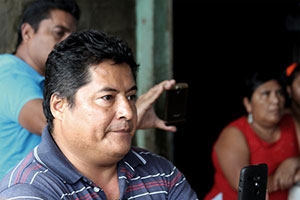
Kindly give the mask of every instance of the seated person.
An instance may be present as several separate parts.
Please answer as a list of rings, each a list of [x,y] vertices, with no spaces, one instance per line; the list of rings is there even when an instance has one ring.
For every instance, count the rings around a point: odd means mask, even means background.
[[[212,154],[212,159],[215,170],[214,183],[209,193],[205,196],[205,200],[210,200],[214,199],[223,200],[229,200],[238,199],[238,190],[240,170],[245,166],[254,164],[265,163],[268,165],[268,183],[267,185],[269,200],[287,199],[288,193],[288,189],[293,185],[295,172],[300,165],[299,158],[299,149],[297,139],[295,125],[292,116],[285,113],[285,95],[283,86],[279,74],[273,73],[269,71],[259,71],[252,74],[246,81],[244,92],[243,103],[248,115],[242,116],[230,123],[222,130],[213,147]]]
[[[138,118],[136,107],[136,96],[137,92],[136,75],[139,66],[134,59],[132,51],[123,40],[94,30],[85,30],[80,32],[73,33],[63,41],[59,43],[49,55],[46,63],[45,84],[43,106],[48,125],[43,131],[41,143],[16,167],[8,173],[0,183],[0,199],[13,198],[17,199],[26,196],[30,199],[133,199],[139,197],[143,199],[184,199],[195,200],[197,196],[183,174],[169,160],[143,149],[132,146],[132,139],[136,131]]]

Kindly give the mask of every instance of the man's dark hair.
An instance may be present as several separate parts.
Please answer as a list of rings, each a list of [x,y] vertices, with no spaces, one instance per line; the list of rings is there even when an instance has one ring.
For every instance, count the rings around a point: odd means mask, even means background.
[[[99,64],[106,60],[111,60],[116,64],[126,63],[130,66],[135,82],[136,80],[136,74],[139,66],[135,61],[132,50],[125,41],[117,37],[107,35],[106,33],[90,29],[88,30],[83,30],[78,32],[74,32],[64,40],[56,45],[49,55],[46,63],[45,82],[43,106],[44,111],[49,127],[49,132],[52,133],[53,125],[53,116],[50,109],[50,103],[51,95],[56,93],[62,98],[66,98],[70,106],[70,107],[74,106],[75,100],[74,100],[76,92],[82,87],[91,81],[91,75],[89,71],[89,68]]]
[[[18,30],[17,43],[15,48],[16,50],[21,43],[23,39],[22,37],[21,28],[22,24],[27,23],[31,25],[36,33],[38,29],[41,21],[50,17],[50,12],[55,9],[57,9],[65,11],[71,14],[77,21],[78,22],[80,18],[80,9],[76,1],[77,0],[33,0],[35,1],[31,2],[26,6],[18,26]]]

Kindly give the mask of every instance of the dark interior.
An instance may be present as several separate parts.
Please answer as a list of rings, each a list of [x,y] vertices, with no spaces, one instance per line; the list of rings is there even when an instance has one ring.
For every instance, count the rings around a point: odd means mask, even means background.
[[[264,67],[268,70],[281,70],[293,61],[299,60],[299,42],[300,34],[299,30],[300,24],[299,15],[300,17],[299,1],[248,1],[180,0],[173,0],[174,25],[174,78],[178,81],[184,81],[189,83],[188,118],[175,135],[175,152],[174,161],[178,168],[185,173],[186,177],[198,194],[200,199],[207,193],[213,183],[213,169],[210,156],[212,146],[222,128],[231,121],[244,113],[240,92],[240,88],[245,76],[249,71]]]

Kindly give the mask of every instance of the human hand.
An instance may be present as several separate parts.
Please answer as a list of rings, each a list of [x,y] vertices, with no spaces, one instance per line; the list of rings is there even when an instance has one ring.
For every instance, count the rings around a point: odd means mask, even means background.
[[[294,183],[296,183],[300,182],[300,168],[297,168],[297,170],[294,177]]]
[[[297,157],[293,157],[285,160],[279,165],[274,174],[274,182],[278,189],[285,189],[289,188],[293,185],[295,180],[294,179],[295,174],[299,166],[299,158]]]
[[[140,129],[156,128],[171,132],[176,132],[177,130],[176,126],[166,126],[164,120],[160,119],[156,114],[153,105],[154,103],[164,91],[170,89],[176,82],[175,80],[171,79],[172,80],[167,80],[163,81],[149,89],[146,93],[142,94],[137,100],[136,103],[138,119],[138,124],[137,128]]]

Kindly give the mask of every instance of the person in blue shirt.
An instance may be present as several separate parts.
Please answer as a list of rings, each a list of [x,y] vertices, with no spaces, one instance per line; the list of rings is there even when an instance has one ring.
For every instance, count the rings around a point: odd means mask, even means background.
[[[70,33],[76,31],[78,22],[80,18],[80,10],[75,0],[36,0],[29,4],[24,11],[19,25],[16,49],[12,54],[4,54],[0,55],[0,144],[0,179],[13,167],[27,155],[27,153],[40,143],[42,131],[46,125],[46,121],[42,107],[45,67],[45,63],[49,53],[53,49],[54,45],[68,37]],[[156,116],[152,105],[162,92],[174,85],[175,80],[166,80],[154,86],[146,93],[140,96],[137,102],[139,121],[138,128],[158,128],[172,132],[176,132],[176,127],[172,126],[166,126],[162,120]]]
[[[146,150],[132,146],[132,140],[138,125],[138,117],[136,105],[137,92],[138,88],[136,82],[137,71],[139,67],[135,60],[131,49],[124,40],[92,29],[72,33],[68,38],[58,44],[49,55],[46,63],[45,84],[43,106],[48,125],[43,131],[41,144],[36,147],[20,164],[4,177],[0,184],[0,198],[11,198],[18,199],[25,196],[29,199],[164,199],[198,199],[196,194],[180,170],[165,158]]]

